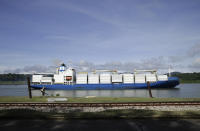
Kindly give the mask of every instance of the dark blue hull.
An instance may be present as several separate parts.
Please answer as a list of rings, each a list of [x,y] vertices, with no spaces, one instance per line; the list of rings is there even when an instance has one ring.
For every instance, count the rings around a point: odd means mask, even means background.
[[[121,83],[123,84],[84,84],[66,85],[62,84],[44,85],[31,85],[32,88],[37,89],[42,89],[43,87],[48,90],[111,90],[128,89],[143,89],[147,88],[147,84],[145,83],[139,83],[127,84]],[[169,80],[167,81],[159,81],[152,83],[150,83],[151,88],[172,88],[178,85],[179,83],[179,79],[176,77],[169,77]]]

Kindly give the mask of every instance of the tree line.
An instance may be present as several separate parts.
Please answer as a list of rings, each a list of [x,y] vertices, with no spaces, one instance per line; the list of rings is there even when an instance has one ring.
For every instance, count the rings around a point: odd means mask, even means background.
[[[179,78],[180,80],[180,82],[185,83],[200,83],[200,72],[196,73],[198,72],[191,73],[187,73],[173,72],[171,75]]]
[[[26,81],[27,77],[30,77],[32,75],[28,74],[14,74],[10,73],[8,74],[0,74],[0,81]]]

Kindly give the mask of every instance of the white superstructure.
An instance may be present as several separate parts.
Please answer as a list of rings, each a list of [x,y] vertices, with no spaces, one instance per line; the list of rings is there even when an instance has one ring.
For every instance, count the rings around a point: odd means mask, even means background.
[[[58,70],[57,74],[54,74],[54,83],[57,84],[66,84],[68,85],[75,84],[75,82],[76,74],[75,69],[74,69],[70,67],[66,69],[66,68],[65,64],[62,64],[58,69]]]
[[[57,84],[63,84],[64,82],[64,75],[62,74],[54,74],[54,83]]]

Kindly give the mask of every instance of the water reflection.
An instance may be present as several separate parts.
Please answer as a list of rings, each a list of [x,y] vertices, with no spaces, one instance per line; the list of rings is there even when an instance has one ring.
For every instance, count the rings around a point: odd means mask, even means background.
[[[48,90],[45,92],[49,95],[47,96],[56,96],[56,95],[68,97],[83,97],[88,96],[107,97],[149,97],[149,95],[148,90],[144,89],[133,89],[131,90]],[[152,93],[153,97],[184,97],[189,98],[200,97],[200,84],[181,84],[175,88],[159,89],[152,89]],[[27,86],[25,85],[0,85],[0,96],[28,96]],[[34,96],[40,96],[43,94],[39,91],[41,90],[32,90],[33,97]]]
[[[149,93],[148,90],[144,89],[138,89],[134,90],[70,90],[66,91],[60,90],[46,90],[47,95],[50,96],[57,96],[74,97],[84,97],[88,96],[105,97],[149,97]],[[177,89],[152,89],[152,93],[154,97],[176,97],[178,93],[179,96],[179,88],[175,88]],[[33,90],[32,92],[34,96],[41,96],[41,92],[38,90]]]

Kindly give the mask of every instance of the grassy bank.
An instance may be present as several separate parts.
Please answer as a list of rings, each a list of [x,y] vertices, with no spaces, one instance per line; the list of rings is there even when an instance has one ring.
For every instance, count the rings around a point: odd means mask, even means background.
[[[26,85],[28,83],[25,81],[0,81],[0,85]]]
[[[82,103],[87,102],[101,102],[99,103],[103,102],[101,103],[108,102],[155,102],[170,101],[200,101],[200,98],[137,98],[139,97],[134,98],[130,97],[132,98],[126,97],[122,98],[118,97],[119,98],[115,97],[117,98],[107,97],[98,97],[94,98],[68,98],[69,100],[69,102],[84,102]]]
[[[196,83],[196,84],[200,83],[200,80],[180,80],[180,83],[183,84],[191,84]]]
[[[129,110],[131,109],[125,110],[110,110],[99,112],[77,112],[63,113],[45,112],[41,112],[25,109],[18,110],[14,109],[12,110],[1,110],[0,113],[0,119],[117,119],[123,119],[142,118],[200,118],[200,112],[198,111],[161,111],[143,110]]]
[[[0,102],[47,102],[47,97],[34,97],[31,99],[28,97],[20,97],[22,96],[18,97],[8,96],[10,97],[6,96],[0,96]]]
[[[124,98],[116,97],[118,98],[112,97],[96,97],[94,98],[66,98],[69,100],[66,102],[72,102],[76,103],[81,102],[81,103],[96,102],[102,103],[115,102],[153,102],[151,101],[155,102],[170,101],[200,101],[200,98],[142,98],[122,97]],[[0,96],[0,102],[47,102],[47,99],[53,97],[34,97],[31,99],[30,99],[27,97],[12,97]]]

